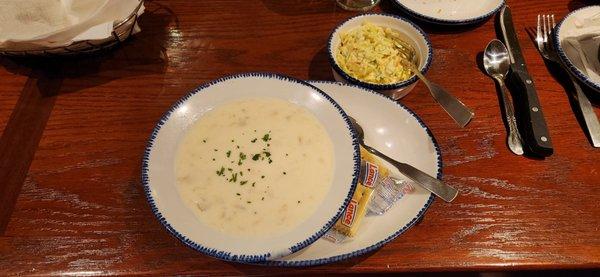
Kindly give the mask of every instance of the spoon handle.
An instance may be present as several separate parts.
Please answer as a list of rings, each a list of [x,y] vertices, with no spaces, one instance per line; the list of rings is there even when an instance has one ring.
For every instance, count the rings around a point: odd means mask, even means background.
[[[428,88],[430,92],[433,97],[459,126],[464,127],[469,123],[474,116],[474,112],[464,104],[458,99],[452,95],[439,85],[435,83],[428,80],[414,65],[410,64],[412,70],[425,84]]]
[[[393,165],[404,175],[422,187],[431,192],[442,199],[447,202],[453,201],[456,197],[458,193],[456,189],[445,184],[441,181],[414,167],[408,164],[397,161],[393,159],[373,148],[369,146],[363,144],[364,148],[371,153],[382,158],[388,162]]]
[[[464,127],[471,121],[474,116],[474,112],[459,100],[437,84],[430,82],[430,90],[433,96],[436,100],[442,107],[453,119],[460,127]]]
[[[498,82],[501,92],[501,96],[504,107],[506,120],[509,128],[509,134],[507,140],[508,145],[510,150],[515,154],[519,155],[523,155],[524,151],[523,152],[522,140],[517,126],[516,119],[512,102],[509,98],[509,93],[505,85],[504,80],[499,76],[494,76],[494,79]]]

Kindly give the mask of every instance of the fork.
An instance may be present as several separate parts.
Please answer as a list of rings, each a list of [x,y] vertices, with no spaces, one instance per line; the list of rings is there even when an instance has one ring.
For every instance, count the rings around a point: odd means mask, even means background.
[[[576,91],[575,95],[579,108],[582,113],[590,138],[594,147],[600,147],[600,124],[589,100],[576,80],[569,70],[568,71],[562,63],[554,47],[554,40],[553,33],[556,25],[554,15],[538,15],[537,20],[537,26],[536,41],[538,49],[542,56],[547,60],[557,64],[566,71]]]

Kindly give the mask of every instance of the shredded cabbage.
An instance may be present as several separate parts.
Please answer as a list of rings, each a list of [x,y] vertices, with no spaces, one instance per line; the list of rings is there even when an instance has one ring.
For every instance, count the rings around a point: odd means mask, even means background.
[[[415,52],[413,47],[409,44],[401,39],[401,35],[396,31],[388,27],[382,27],[368,22],[364,22],[361,26],[340,35],[341,41],[336,57],[336,62],[344,72],[357,79],[368,83],[379,84],[390,84],[400,82],[408,79],[413,75],[411,69],[403,64],[407,62],[412,62]]]

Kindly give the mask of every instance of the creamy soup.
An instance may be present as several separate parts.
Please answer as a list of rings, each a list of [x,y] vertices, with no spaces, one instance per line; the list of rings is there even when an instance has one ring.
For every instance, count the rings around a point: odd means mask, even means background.
[[[187,207],[192,210],[200,221],[222,232],[237,236],[259,237],[281,234],[291,230],[312,215],[329,190],[333,176],[333,145],[324,127],[310,112],[299,106],[286,101],[268,98],[257,98],[228,103],[209,112],[196,121],[189,129],[179,146],[176,161],[177,188]]]

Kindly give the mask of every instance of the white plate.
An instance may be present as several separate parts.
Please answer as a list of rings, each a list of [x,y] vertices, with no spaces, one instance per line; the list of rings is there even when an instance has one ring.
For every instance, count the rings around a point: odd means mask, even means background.
[[[320,238],[335,222],[345,209],[355,189],[360,165],[358,142],[347,116],[337,103],[319,89],[305,82],[280,75],[264,73],[247,73],[215,80],[198,88],[178,101],[161,119],[152,133],[143,157],[142,172],[142,183],[153,212],[168,231],[188,246],[205,254],[224,260],[242,262],[262,262],[278,258],[300,250]],[[287,233],[266,238],[247,239],[223,234],[197,220],[192,211],[187,208],[180,197],[176,184],[174,160],[178,144],[192,123],[206,113],[222,104],[249,97],[267,97],[283,99],[304,107],[315,115],[325,128],[334,144],[334,155],[335,163],[331,188],[325,196],[324,201],[311,216],[298,227]]]
[[[318,81],[310,81],[310,83],[320,88],[336,100],[350,116],[354,117],[363,127],[367,144],[379,149],[393,158],[409,163],[433,176],[441,177],[442,173],[441,154],[433,135],[420,119],[408,108],[373,91],[356,86],[347,84]],[[415,186],[416,191],[405,196],[383,215],[366,217],[362,223],[359,232],[352,241],[339,244],[335,244],[324,239],[320,239],[308,247],[298,252],[267,263],[271,265],[286,266],[309,266],[330,263],[361,255],[378,248],[402,234],[418,221],[432,202],[434,197],[431,193],[420,187]],[[395,174],[400,175],[396,170],[392,169]]]
[[[444,25],[468,25],[478,23],[487,19],[496,13],[504,4],[504,0],[394,0],[398,6],[417,18],[432,23]]]
[[[556,25],[554,36],[554,45],[560,58],[564,65],[566,65],[569,71],[574,75],[582,82],[595,91],[600,92],[600,83],[589,77],[589,75],[586,71],[579,69],[583,67],[582,62],[577,62],[580,66],[579,68],[572,59],[580,57],[569,57],[565,52],[562,46],[562,42],[572,30],[576,28],[575,24],[576,18],[588,18],[596,15],[600,13],[600,5],[595,5],[577,9],[566,16]]]

